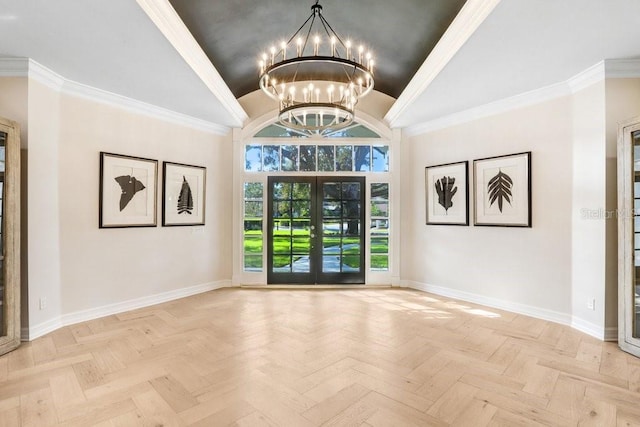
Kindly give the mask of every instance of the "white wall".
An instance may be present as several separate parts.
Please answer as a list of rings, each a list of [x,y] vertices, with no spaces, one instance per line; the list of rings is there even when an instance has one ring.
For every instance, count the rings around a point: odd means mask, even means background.
[[[70,96],[63,96],[60,120],[60,215],[62,282],[62,314],[67,315],[107,305],[195,286],[229,281],[231,277],[231,193],[230,178],[232,174],[230,136],[221,137],[128,112],[117,108]],[[185,227],[161,227],[161,181],[158,187],[158,228],[98,229],[99,151],[104,151],[159,160],[159,181],[162,176],[162,160],[207,167],[205,226]]]
[[[66,94],[58,86],[49,87],[36,80],[25,78],[0,78],[0,115],[17,121],[22,125],[23,251],[23,325],[31,339],[66,324],[230,284],[232,267],[231,258],[232,147],[230,134],[222,136],[134,112],[124,108]],[[158,228],[98,229],[99,151],[105,151],[159,160],[158,211]],[[185,227],[160,227],[162,160],[207,167],[206,211],[205,226]],[[40,299],[46,299],[46,307],[40,308]]]
[[[499,306],[509,307],[553,320],[566,322],[570,313],[571,277],[571,123],[566,118],[570,116],[571,102],[567,96],[537,105],[466,123],[402,140],[402,206],[401,277],[405,285],[442,292]],[[532,151],[532,189],[533,228],[434,226],[425,226],[425,166],[470,160],[470,183],[472,183],[473,159]],[[473,224],[473,197],[470,197],[470,217]]]
[[[29,328],[61,315],[60,272],[60,259],[62,251],[60,245],[60,196],[58,184],[60,167],[59,148],[60,129],[59,125],[60,107],[60,93],[30,79],[28,91],[28,142],[26,171],[27,177],[27,259],[28,300]],[[46,307],[40,310],[41,297]]]
[[[402,279],[404,284],[569,324],[599,338],[615,339],[617,323],[616,146],[618,123],[640,113],[640,79],[606,79],[590,85],[573,94],[406,139],[402,149],[403,189]],[[424,166],[532,150],[533,204],[533,225],[532,229],[435,226],[424,226]],[[590,300],[596,300],[593,308],[588,307]],[[470,210],[473,219],[473,205]]]

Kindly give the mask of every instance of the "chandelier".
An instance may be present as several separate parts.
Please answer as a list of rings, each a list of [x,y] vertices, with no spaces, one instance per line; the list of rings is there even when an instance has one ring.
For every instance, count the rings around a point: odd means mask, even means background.
[[[279,107],[278,122],[284,127],[308,135],[327,135],[350,126],[354,120],[354,111],[358,100],[371,92],[374,86],[373,70],[375,63],[371,53],[365,50],[364,45],[356,45],[350,40],[343,40],[333,29],[322,13],[323,8],[317,0],[311,7],[311,14],[298,30],[288,40],[272,46],[268,51],[263,53],[259,62],[260,72],[260,88],[270,97],[278,102]]]

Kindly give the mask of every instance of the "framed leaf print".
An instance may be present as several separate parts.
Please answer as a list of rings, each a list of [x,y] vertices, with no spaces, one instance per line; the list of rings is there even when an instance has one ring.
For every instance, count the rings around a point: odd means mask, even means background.
[[[205,225],[205,219],[206,167],[167,162],[163,162],[163,193],[162,226],[174,226]]]
[[[469,225],[469,219],[468,204],[469,200],[468,189],[468,161],[431,166],[425,167],[426,207],[426,225]]]
[[[99,214],[99,228],[141,227],[155,227],[157,223],[157,160],[148,159],[104,152],[100,152]]]
[[[489,226],[532,227],[531,200],[531,152],[524,152],[515,154],[474,160],[474,185],[475,189],[474,206],[474,225]]]

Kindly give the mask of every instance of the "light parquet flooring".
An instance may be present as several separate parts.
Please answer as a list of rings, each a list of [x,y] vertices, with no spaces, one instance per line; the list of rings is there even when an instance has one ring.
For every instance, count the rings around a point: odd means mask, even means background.
[[[565,326],[411,290],[386,289],[376,290],[290,290],[225,289],[66,327],[26,344],[0,359],[0,426],[283,426],[536,426],[640,426],[640,360],[620,351],[614,343],[604,343]]]

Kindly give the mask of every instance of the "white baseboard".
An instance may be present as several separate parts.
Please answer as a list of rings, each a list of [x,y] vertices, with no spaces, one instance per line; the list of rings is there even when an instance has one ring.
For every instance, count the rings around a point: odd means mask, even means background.
[[[567,325],[571,324],[571,316],[567,314],[551,310],[543,309],[537,307],[498,299],[459,290],[412,281],[402,280],[403,286],[443,296],[449,297],[479,304],[507,311],[512,312]]]
[[[22,328],[22,341],[30,341],[47,334],[61,327],[120,313],[150,306],[206,292],[213,290],[231,286],[231,280],[221,280],[170,291],[102,306],[90,309],[77,311],[59,316],[28,328]]]
[[[579,331],[601,340],[606,341],[617,341],[618,337],[618,331],[617,327],[610,327],[604,328],[592,323],[571,315],[551,310],[544,309],[537,307],[498,299],[459,290],[412,281],[406,280],[402,280],[402,286],[435,294],[462,300],[500,309],[507,311],[557,323],[569,326]]]
[[[407,280],[402,280],[402,286],[438,295],[457,299],[532,317],[557,323],[569,326],[577,330],[604,341],[617,341],[617,328],[604,328],[571,315],[564,313],[523,304],[498,299],[459,290]]]

